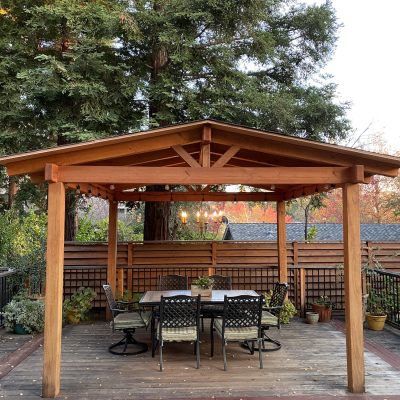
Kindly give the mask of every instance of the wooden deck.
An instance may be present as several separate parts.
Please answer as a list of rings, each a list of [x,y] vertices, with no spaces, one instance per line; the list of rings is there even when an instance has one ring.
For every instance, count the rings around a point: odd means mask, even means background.
[[[152,360],[150,352],[137,356],[123,357],[111,355],[107,350],[108,345],[120,335],[111,335],[107,322],[66,327],[63,332],[62,373],[60,399],[127,399],[219,398],[223,397],[240,398],[275,396],[283,397],[325,399],[327,395],[352,398],[346,391],[346,370],[345,337],[342,331],[342,322],[336,322],[311,326],[298,320],[282,328],[280,332],[272,329],[271,336],[279,337],[284,345],[280,351],[265,354],[264,370],[258,369],[258,355],[252,356],[234,343],[228,346],[228,371],[224,372],[219,342],[216,343],[216,350],[214,358],[209,357],[208,331],[204,332],[201,347],[201,368],[196,371],[193,347],[189,344],[165,344],[165,372],[159,372],[158,355]],[[382,333],[371,333],[366,334],[366,381],[367,395],[355,398],[400,399],[400,337],[389,331]],[[0,398],[39,399],[41,394],[42,352],[40,347],[0,381]],[[137,336],[148,341],[149,332],[142,332]],[[385,354],[384,343],[390,344]]]

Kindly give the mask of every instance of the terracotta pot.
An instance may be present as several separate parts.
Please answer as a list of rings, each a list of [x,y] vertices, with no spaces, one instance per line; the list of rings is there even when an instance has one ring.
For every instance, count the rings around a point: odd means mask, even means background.
[[[328,322],[331,320],[332,316],[332,308],[328,306],[321,304],[312,304],[312,309],[313,311],[318,313],[319,315],[319,322]]]
[[[368,314],[366,315],[367,325],[370,330],[378,331],[382,331],[384,328],[384,326],[387,316],[388,315],[380,316]]]
[[[191,292],[192,296],[196,296],[200,294],[203,297],[211,297],[212,293],[212,289],[211,287],[207,289],[203,289],[195,285],[191,285]]]
[[[316,324],[318,322],[319,318],[319,314],[316,312],[306,312],[306,322],[309,324]]]

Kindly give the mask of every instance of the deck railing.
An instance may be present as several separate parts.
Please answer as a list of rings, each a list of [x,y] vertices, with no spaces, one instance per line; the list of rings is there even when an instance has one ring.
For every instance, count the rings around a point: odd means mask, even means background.
[[[388,313],[387,322],[400,329],[400,273],[395,273],[378,270],[374,270],[367,273],[367,287],[370,289],[375,289],[379,295],[380,301],[386,306]]]
[[[17,279],[18,274],[13,271],[0,271],[0,311],[2,311],[5,305],[7,305],[11,300],[14,294],[18,291],[19,287],[19,283]],[[0,313],[0,327],[4,326],[4,318]]]

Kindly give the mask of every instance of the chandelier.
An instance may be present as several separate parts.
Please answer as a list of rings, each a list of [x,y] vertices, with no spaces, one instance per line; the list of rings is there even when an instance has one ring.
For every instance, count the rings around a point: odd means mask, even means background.
[[[204,237],[207,232],[218,234],[219,228],[221,224],[225,222],[226,218],[224,216],[222,211],[214,211],[211,215],[206,211],[198,210],[195,215],[195,222],[197,226],[201,236]],[[183,225],[187,225],[189,220],[189,213],[185,210],[181,210],[179,216],[180,220]]]

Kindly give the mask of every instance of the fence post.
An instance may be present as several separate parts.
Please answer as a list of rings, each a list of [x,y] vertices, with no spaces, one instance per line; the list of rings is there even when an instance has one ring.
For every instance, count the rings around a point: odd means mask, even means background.
[[[131,293],[133,290],[133,243],[129,242],[127,246],[127,288]]]
[[[306,312],[306,269],[302,267],[298,269],[299,273],[299,280],[300,300],[300,312],[302,317],[304,317]]]
[[[212,241],[211,244],[211,255],[212,253],[211,262],[211,267],[209,267],[208,271],[208,275],[210,276],[215,274],[216,270],[217,249],[217,243],[214,241]]]

